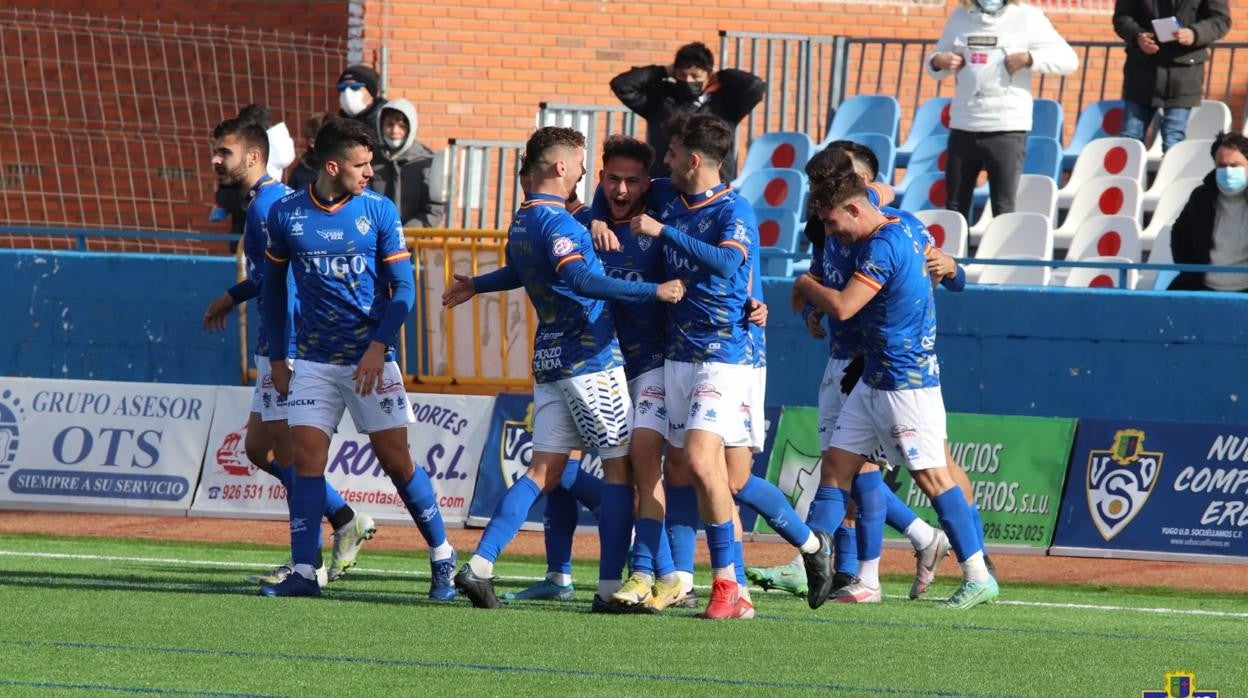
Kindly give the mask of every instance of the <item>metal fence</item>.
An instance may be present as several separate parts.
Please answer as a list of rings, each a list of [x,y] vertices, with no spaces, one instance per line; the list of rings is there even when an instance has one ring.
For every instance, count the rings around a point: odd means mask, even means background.
[[[584,105],[543,102],[539,104],[537,126],[560,126],[574,128],[585,135],[587,156],[590,160],[586,165],[586,176],[578,186],[577,194],[581,201],[588,202],[596,185],[597,167],[593,159],[598,156],[603,142],[610,135],[623,134],[635,136],[641,135],[639,128],[640,119],[629,108],[619,105]]]
[[[0,224],[123,228],[137,230],[188,230],[205,228],[216,185],[208,161],[207,135],[215,124],[249,102],[266,106],[297,135],[304,120],[315,111],[327,109],[333,98],[332,84],[346,56],[346,41],[248,28],[112,19],[70,13],[0,9],[0,90]]]
[[[445,155],[445,177],[447,197],[445,226],[449,228],[474,228],[503,229],[509,225],[512,213],[522,199],[517,173],[525,143],[520,141],[506,141],[449,139]]]

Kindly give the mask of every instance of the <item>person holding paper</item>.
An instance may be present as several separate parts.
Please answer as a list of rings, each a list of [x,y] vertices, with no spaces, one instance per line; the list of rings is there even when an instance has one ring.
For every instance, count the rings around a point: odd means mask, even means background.
[[[1014,211],[1015,198],[1026,150],[1026,139],[1032,127],[1031,74],[1036,73],[1068,74],[1078,68],[1078,57],[1039,8],[1016,0],[963,0],[950,16],[932,54],[925,61],[929,73],[938,79],[954,76],[957,89],[951,103],[946,180],[948,209],[959,211],[970,221],[972,196],[980,171],[987,170],[992,208],[997,215]]]
[[[1200,104],[1209,45],[1225,36],[1230,29],[1229,0],[1116,0],[1113,21],[1114,31],[1125,41],[1126,59],[1124,66],[1123,94],[1125,117],[1121,136],[1143,140],[1149,123],[1159,108],[1162,112],[1159,131],[1164,151],[1184,139],[1190,109]]]

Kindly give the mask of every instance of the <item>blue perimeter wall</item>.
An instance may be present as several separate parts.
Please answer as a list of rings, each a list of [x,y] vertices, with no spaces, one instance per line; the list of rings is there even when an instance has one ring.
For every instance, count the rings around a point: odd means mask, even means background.
[[[1242,294],[1166,293],[970,287],[961,294],[938,290],[938,340],[945,404],[951,412],[1248,423],[1248,296]],[[226,258],[5,250],[0,251],[0,320],[8,340],[0,348],[0,375],[203,384],[235,384],[239,377],[237,325],[232,321],[225,332],[208,336],[200,326],[205,306],[234,281],[235,262]],[[789,311],[789,279],[767,279],[769,376],[768,405],[813,405],[826,358],[826,344],[809,338],[799,317]]]

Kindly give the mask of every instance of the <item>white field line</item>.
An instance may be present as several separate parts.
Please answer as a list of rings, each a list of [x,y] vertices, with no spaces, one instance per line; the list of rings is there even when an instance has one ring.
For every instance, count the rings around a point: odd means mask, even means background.
[[[128,556],[119,556],[0,550],[0,557],[111,562],[125,562],[249,569],[266,569],[264,564],[250,562]],[[1130,606],[1009,600],[998,600],[998,605],[1040,608],[1053,608],[1116,612],[1131,612],[1164,615],[1178,615],[1231,618],[1248,618],[1248,612],[1217,611],[1197,609],[1181,609],[1162,607],[1134,607]],[[407,570],[355,567],[354,570],[367,573],[417,577],[428,577],[427,573]],[[499,579],[511,581],[522,581],[534,578],[527,576],[511,576],[499,575]],[[884,595],[891,599],[909,599],[903,595]]]

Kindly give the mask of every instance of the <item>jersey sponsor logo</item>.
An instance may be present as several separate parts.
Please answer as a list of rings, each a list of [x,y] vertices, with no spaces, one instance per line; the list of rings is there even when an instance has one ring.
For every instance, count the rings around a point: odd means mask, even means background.
[[[344,232],[340,230],[318,230],[318,235],[327,241],[342,241],[344,238]]]
[[[890,430],[890,435],[894,438],[900,440],[905,439],[909,439],[917,437],[917,431],[909,426],[902,424],[896,424]]]
[[[665,391],[663,386],[655,385],[647,385],[642,390],[639,397],[648,398],[665,398]]]
[[[552,253],[557,257],[563,257],[573,252],[576,248],[575,244],[570,238],[564,237],[559,237],[554,240],[552,244]]]
[[[632,281],[643,281],[643,277],[640,271],[611,267],[606,268],[607,277]]]
[[[303,398],[301,399],[295,399],[289,400],[287,404],[290,406],[316,406],[316,400],[312,398]]]
[[[363,255],[334,255],[332,256],[315,256],[301,257],[305,272],[340,278],[345,277],[350,273],[363,274],[367,271],[367,263]]]
[[[699,233],[705,233],[710,227],[714,222],[712,218],[708,217],[705,217],[698,221],[698,229]]]
[[[377,394],[385,394],[398,391],[402,392],[404,388],[403,384],[389,379],[383,379],[383,383],[381,388],[377,390]]]
[[[718,399],[722,397],[722,394],[716,389],[714,385],[707,383],[701,383],[696,385],[692,393],[693,398],[703,398]]]
[[[672,247],[664,246],[663,250],[666,263],[672,267],[677,272],[685,270],[691,273],[697,273],[699,269],[698,265],[693,262],[687,257],[681,254]]]
[[[304,213],[302,207],[296,207],[290,215],[290,220],[294,221],[298,221],[303,220],[307,218],[307,214]]]
[[[638,413],[644,415],[649,413],[653,406],[652,400],[647,399],[643,399],[638,402],[636,408]]]
[[[732,239],[742,243],[748,244],[749,240],[748,229],[743,220],[741,219],[735,219],[733,223],[733,230]]]
[[[366,235],[372,227],[368,219],[364,216],[361,216],[355,220],[355,224],[357,231],[362,235]]]
[[[562,346],[550,347],[552,348],[537,349],[534,351],[533,362],[533,367],[535,371],[547,371],[562,368],[563,364],[561,358]]]
[[[303,224],[299,222],[294,222],[290,227],[290,236],[294,237],[303,236]]]

